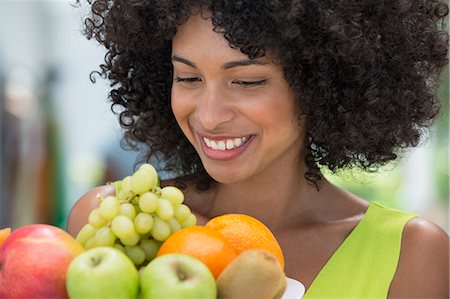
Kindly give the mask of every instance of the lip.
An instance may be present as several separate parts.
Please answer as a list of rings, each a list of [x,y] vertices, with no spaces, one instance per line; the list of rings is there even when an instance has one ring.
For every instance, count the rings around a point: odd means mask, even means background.
[[[206,135],[198,134],[199,140],[204,154],[209,158],[215,160],[229,160],[237,158],[243,154],[243,153],[248,147],[252,142],[254,138],[254,135],[248,135],[249,139],[245,143],[238,147],[228,150],[215,150],[207,146],[204,141],[203,137],[213,140],[233,139],[237,137],[223,136],[210,136]]]

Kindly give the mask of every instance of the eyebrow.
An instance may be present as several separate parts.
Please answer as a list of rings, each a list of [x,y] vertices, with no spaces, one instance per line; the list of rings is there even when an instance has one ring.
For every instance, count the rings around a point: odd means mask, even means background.
[[[184,58],[176,55],[173,55],[171,59],[172,61],[176,61],[187,65],[193,68],[196,68],[197,70],[197,66],[192,62],[187,59]]]
[[[268,63],[260,59],[242,59],[244,60],[231,61],[224,64],[222,66],[223,69],[228,69],[241,66],[258,65],[263,65],[268,64]],[[171,59],[172,61],[176,61],[197,69],[197,66],[191,61],[185,58],[181,57],[177,55],[173,55]]]

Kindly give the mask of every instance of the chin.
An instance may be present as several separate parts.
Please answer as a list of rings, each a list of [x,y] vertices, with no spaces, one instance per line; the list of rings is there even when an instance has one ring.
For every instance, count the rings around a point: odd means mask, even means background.
[[[215,181],[221,184],[229,184],[227,185],[239,182],[239,179],[227,177],[212,177]]]
[[[257,168],[255,168],[255,162],[252,158],[251,164],[248,158],[240,157],[240,159],[222,160],[216,160],[200,155],[201,160],[204,168],[209,175],[217,182],[223,184],[231,184],[239,182],[246,180],[255,175]]]
[[[217,182],[223,184],[231,184],[236,183],[243,180],[247,176],[243,176],[241,172],[234,171],[230,171],[231,167],[226,167],[223,169],[214,169],[206,168],[207,173]]]

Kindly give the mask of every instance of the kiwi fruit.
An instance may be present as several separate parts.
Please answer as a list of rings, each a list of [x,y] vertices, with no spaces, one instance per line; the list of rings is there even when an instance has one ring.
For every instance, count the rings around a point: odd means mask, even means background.
[[[218,299],[249,299],[253,298],[264,299],[278,299],[282,297],[287,286],[286,279],[284,272],[276,258],[271,252],[261,249],[250,249],[243,252],[231,262],[222,272],[217,279]]]

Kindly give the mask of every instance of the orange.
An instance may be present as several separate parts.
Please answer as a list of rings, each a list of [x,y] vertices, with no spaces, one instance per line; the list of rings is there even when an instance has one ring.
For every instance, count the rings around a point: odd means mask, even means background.
[[[11,228],[5,228],[0,230],[0,246],[2,245],[7,238],[11,233]]]
[[[172,253],[180,253],[192,256],[203,262],[210,270],[213,275],[216,279],[223,270],[233,259],[237,257],[237,252],[229,242],[219,233],[209,228],[202,226],[192,226],[181,229],[173,234],[165,240],[158,251],[157,256]]]
[[[260,221],[253,217],[242,214],[225,214],[211,219],[205,226],[218,232],[224,236],[226,240],[228,240],[236,250],[238,254],[249,249],[265,249],[274,254],[283,269],[284,269],[284,257],[280,245],[269,228]]]

